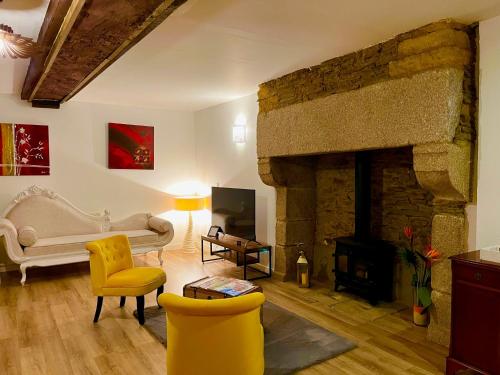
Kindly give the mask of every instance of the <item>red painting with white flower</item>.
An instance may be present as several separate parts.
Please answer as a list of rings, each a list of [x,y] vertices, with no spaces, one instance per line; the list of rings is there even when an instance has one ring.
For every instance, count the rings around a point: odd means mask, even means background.
[[[0,123],[0,176],[42,175],[50,175],[49,147],[49,137],[48,126],[42,125],[18,124]]]
[[[141,125],[133,125],[114,123],[108,123],[108,168],[113,169],[137,169],[150,170],[154,169],[154,127]]]

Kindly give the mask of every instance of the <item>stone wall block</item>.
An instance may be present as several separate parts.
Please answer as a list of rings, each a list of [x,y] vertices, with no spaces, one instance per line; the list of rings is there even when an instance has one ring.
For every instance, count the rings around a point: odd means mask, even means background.
[[[286,272],[286,254],[285,247],[287,246],[276,244],[273,250],[274,250],[274,272],[278,277],[278,275],[282,277]]]
[[[258,158],[258,172],[261,179],[265,184],[270,186],[277,187],[283,186],[285,184],[284,179],[276,165],[277,161],[272,158]]]
[[[410,77],[382,82],[357,90],[325,97],[259,114],[258,118],[257,151],[259,157],[291,156],[333,152],[346,152],[367,149],[401,147],[415,144],[430,143],[452,142],[461,112],[463,71],[456,69],[441,69],[422,73]],[[309,178],[297,173],[294,182],[310,182]]]
[[[315,223],[313,219],[309,220],[281,220],[277,221],[276,230],[276,243],[281,245],[294,246],[298,243],[303,243],[311,248],[314,243],[314,239]]]
[[[311,219],[315,217],[316,202],[315,197],[315,190],[308,188],[286,188],[286,193],[280,195],[277,201],[276,214],[278,219]]]
[[[451,67],[461,69],[471,61],[471,54],[469,50],[456,47],[441,47],[416,55],[412,55],[389,63],[389,75],[393,78],[412,75],[424,71],[446,67]]]
[[[469,49],[469,38],[466,32],[449,29],[442,29],[419,37],[402,41],[398,46],[398,54],[399,58],[415,55],[434,49],[442,47],[457,47],[463,49]]]
[[[432,298],[433,304],[431,308],[431,322],[428,329],[428,339],[448,347],[449,343],[451,322],[451,294],[434,291],[432,293]]]
[[[450,329],[441,325],[437,324],[431,320],[431,321],[427,329],[427,339],[430,341],[449,348],[450,340]]]
[[[451,293],[451,262],[448,258],[453,255],[459,254],[466,251],[466,224],[464,216],[451,215],[447,214],[439,214],[434,216],[432,227],[432,246],[441,253],[442,258],[432,267],[432,287],[435,291],[447,293]]]
[[[421,186],[430,191],[436,199],[452,201],[467,202],[470,198],[470,174],[471,164],[470,145],[467,141],[459,144],[446,143],[440,144],[432,144],[417,146],[413,147],[414,159],[414,167],[417,178]]]

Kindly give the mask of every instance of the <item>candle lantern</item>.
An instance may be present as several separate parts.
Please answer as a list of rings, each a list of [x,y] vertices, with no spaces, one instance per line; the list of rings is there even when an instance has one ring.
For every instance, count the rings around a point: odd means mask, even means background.
[[[297,278],[298,286],[301,288],[309,288],[310,284],[309,269],[308,262],[302,249],[299,253],[299,257],[297,263]]]

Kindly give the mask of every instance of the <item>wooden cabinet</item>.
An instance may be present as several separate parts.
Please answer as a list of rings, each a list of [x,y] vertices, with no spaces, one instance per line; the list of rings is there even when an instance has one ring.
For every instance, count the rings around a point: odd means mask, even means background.
[[[451,375],[462,369],[471,369],[483,374],[500,374],[500,264],[481,260],[479,251],[475,251],[458,255],[451,258],[452,264],[452,307],[450,353],[448,358],[446,371],[447,375]]]

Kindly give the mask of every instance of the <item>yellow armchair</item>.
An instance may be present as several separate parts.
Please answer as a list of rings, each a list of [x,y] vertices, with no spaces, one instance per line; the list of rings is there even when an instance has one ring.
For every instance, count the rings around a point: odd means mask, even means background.
[[[264,339],[263,330],[260,320],[260,309],[265,300],[263,293],[254,293],[234,298],[211,300],[201,300],[182,297],[167,293],[159,295],[158,303],[167,310],[167,374],[172,375],[216,375],[223,374],[254,375],[262,375],[264,371]]]
[[[120,307],[124,306],[126,300],[126,296],[135,296],[137,301],[137,314],[140,325],[144,324],[144,295],[149,293],[157,288],[157,297],[163,292],[163,286],[166,281],[166,274],[161,268],[149,267],[134,267],[130,244],[127,236],[122,235],[115,236],[87,243],[86,248],[90,253],[90,270],[93,293],[97,296],[97,304],[94,319],[94,324],[98,321],[102,306],[104,296],[120,296]]]

